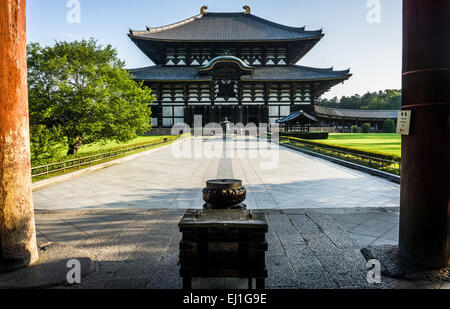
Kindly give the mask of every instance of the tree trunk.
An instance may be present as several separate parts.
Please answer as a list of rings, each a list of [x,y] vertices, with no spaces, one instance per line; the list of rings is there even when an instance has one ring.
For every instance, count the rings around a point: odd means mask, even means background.
[[[73,139],[68,139],[72,142],[70,143],[69,141],[69,148],[67,154],[68,155],[78,154],[77,153],[80,148],[81,148],[82,144],[82,137],[78,136]]]

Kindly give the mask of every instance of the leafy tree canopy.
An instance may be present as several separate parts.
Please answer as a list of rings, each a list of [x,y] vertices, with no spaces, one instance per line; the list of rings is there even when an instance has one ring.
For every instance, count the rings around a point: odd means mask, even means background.
[[[376,92],[371,93],[369,92],[361,96],[357,94],[350,97],[344,96],[339,100],[336,96],[332,99],[320,99],[317,103],[317,105],[327,107],[349,109],[381,110],[400,110],[401,106],[401,90],[392,90],[388,89],[388,90]]]
[[[133,82],[132,76],[124,69],[125,63],[118,58],[116,50],[109,45],[105,46],[99,45],[95,39],[70,42],[56,42],[54,46],[43,47],[36,43],[28,44],[28,70],[30,123],[32,132],[40,132],[46,135],[44,140],[50,136],[55,140],[62,137],[57,135],[62,135],[69,148],[68,154],[75,154],[83,144],[113,140],[119,142],[125,142],[135,138],[137,134],[148,130],[151,112],[148,105],[154,100],[151,90],[139,83]]]

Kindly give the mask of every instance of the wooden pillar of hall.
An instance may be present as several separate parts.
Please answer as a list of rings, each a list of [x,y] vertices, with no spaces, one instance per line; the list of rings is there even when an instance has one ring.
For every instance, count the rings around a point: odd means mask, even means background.
[[[449,130],[450,112],[449,69],[450,65],[449,52],[449,5],[449,0],[403,0],[403,64],[402,109],[412,112],[410,135],[402,135],[402,155],[399,250],[401,256],[416,264],[431,268],[440,268],[449,265],[450,251],[450,134]]]
[[[30,147],[28,109],[27,76],[26,37],[26,5],[25,0],[1,0],[0,6],[0,142],[0,271],[6,271],[25,266],[37,260],[38,256],[37,250],[33,206],[31,180]]]

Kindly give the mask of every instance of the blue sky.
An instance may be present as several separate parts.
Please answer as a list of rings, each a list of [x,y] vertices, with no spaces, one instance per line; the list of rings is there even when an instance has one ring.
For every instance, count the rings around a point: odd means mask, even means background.
[[[134,45],[127,35],[129,29],[141,30],[148,27],[160,26],[176,22],[198,14],[201,5],[208,5],[210,12],[242,12],[242,5],[250,5],[253,14],[272,21],[291,26],[302,27],[312,30],[323,28],[325,36],[298,64],[316,67],[333,67],[337,69],[351,68],[353,76],[349,81],[335,87],[323,97],[329,98],[335,96],[349,95],[385,89],[401,89],[402,0],[378,0],[380,4],[380,23],[368,23],[367,18],[370,9],[366,6],[375,0],[274,0],[270,1],[254,0],[84,0],[78,0],[81,6],[80,23],[68,23],[67,18],[69,0],[27,0],[27,29],[28,41],[37,41],[44,45],[52,45],[57,39],[70,41],[85,38],[94,37],[104,44],[112,44],[118,51],[119,57],[126,61],[127,68],[133,68],[152,65],[151,61]]]

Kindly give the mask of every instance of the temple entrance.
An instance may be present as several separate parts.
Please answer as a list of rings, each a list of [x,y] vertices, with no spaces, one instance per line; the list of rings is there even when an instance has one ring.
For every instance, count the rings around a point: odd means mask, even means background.
[[[201,116],[202,118],[202,122],[201,124],[203,128],[208,122],[209,124],[211,116],[211,111],[210,109],[206,109],[205,106],[189,106],[186,108],[187,112],[185,112],[185,122],[192,127],[194,126],[194,117],[197,116]]]
[[[245,113],[245,118],[246,124],[251,123],[256,124],[254,125],[258,126],[261,118],[260,117],[261,115],[259,106],[246,106]]]
[[[190,106],[187,108],[188,112],[186,112],[186,123],[190,125],[194,123],[194,116],[202,115],[202,126],[211,123],[219,123],[225,120],[225,119],[229,121],[234,124],[245,121],[240,115],[242,112],[242,107],[235,105],[234,106],[228,105],[216,105],[212,107],[207,106]]]
[[[237,106],[219,106],[218,109],[219,114],[218,121],[219,122],[221,122],[227,120],[231,122],[233,124],[240,122],[238,118],[237,112],[236,112],[238,108]]]

